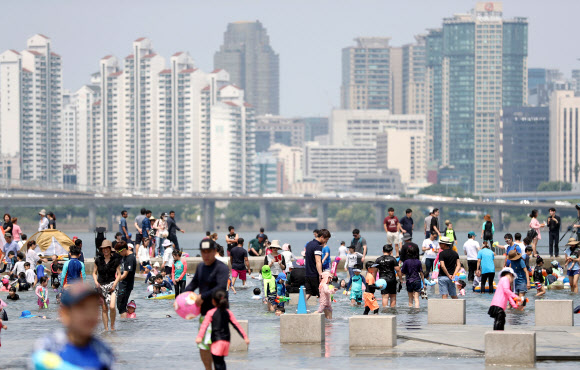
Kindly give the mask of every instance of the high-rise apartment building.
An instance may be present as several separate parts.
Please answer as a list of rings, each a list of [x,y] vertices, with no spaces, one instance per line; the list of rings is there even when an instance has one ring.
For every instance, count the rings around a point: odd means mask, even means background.
[[[579,142],[580,122],[579,114],[580,106],[580,97],[576,97],[573,90],[566,91],[554,91],[550,99],[549,158],[550,181],[561,181],[571,183],[579,183],[580,169],[580,140]]]
[[[279,143],[287,146],[302,147],[304,143],[305,129],[305,124],[302,118],[291,118],[269,115],[256,117],[256,152],[263,152],[268,151],[269,147],[275,143]]]
[[[92,76],[91,84],[82,87],[76,94],[75,106],[78,137],[88,139],[88,144],[77,147],[78,184],[109,191],[147,191],[198,192],[221,191],[241,193],[254,192],[253,159],[255,153],[253,108],[244,101],[244,91],[230,83],[228,74],[224,69],[207,73],[195,68],[193,58],[186,53],[179,52],[170,57],[170,68],[166,68],[164,58],[153,51],[150,39],[140,38],[133,43],[133,53],[125,58],[123,70],[115,56],[107,56],[101,59],[98,72]]]
[[[224,43],[214,55],[214,69],[225,69],[230,75],[231,82],[244,90],[248,102],[254,106],[257,115],[270,114],[279,115],[279,55],[272,49],[266,30],[259,21],[251,22],[239,22],[229,23],[224,36]]]
[[[499,189],[504,192],[535,192],[541,182],[549,181],[550,145],[548,138],[550,134],[549,111],[548,107],[509,107],[503,109],[497,122],[498,126],[496,130],[498,143],[496,155],[497,171],[499,179]]]
[[[342,109],[391,109],[391,78],[389,37],[360,37],[355,39],[356,45],[342,49],[342,71],[341,104]]]
[[[526,18],[502,19],[502,2],[477,3],[474,10],[467,14],[458,14],[444,20],[442,30],[431,30],[426,39],[429,110],[428,116],[430,127],[429,134],[433,134],[433,157],[439,165],[452,166],[467,180],[468,190],[479,193],[498,190],[498,178],[495,167],[496,119],[501,108],[525,105],[527,97],[527,22]]]
[[[402,104],[402,114],[426,114],[426,70],[426,35],[415,35],[416,42],[404,45],[402,48],[402,92],[403,99]]]
[[[3,157],[9,157],[11,161],[19,161],[19,173],[11,172],[11,178],[59,184],[63,182],[63,164],[62,107],[63,103],[62,92],[62,61],[60,56],[52,51],[50,38],[37,34],[27,39],[27,49],[20,52],[9,49],[0,55],[0,152]]]
[[[63,93],[62,118],[62,142],[64,143],[62,151],[63,161],[63,181],[65,184],[76,185],[76,175],[77,171],[76,160],[76,152],[78,144],[77,125],[76,108],[74,102],[74,95],[69,91],[64,89]]]

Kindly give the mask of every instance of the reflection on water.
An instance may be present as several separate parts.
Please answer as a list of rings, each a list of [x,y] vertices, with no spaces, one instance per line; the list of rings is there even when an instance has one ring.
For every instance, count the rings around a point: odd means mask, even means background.
[[[337,303],[333,303],[333,320],[327,322],[325,327],[326,343],[318,345],[279,344],[279,319],[274,314],[266,312],[266,305],[251,299],[253,287],[262,287],[258,281],[249,280],[245,289],[239,285],[238,294],[230,294],[231,308],[237,318],[249,320],[250,350],[246,353],[231,353],[227,359],[228,365],[233,369],[250,367],[259,369],[276,367],[295,368],[323,368],[345,366],[376,366],[379,360],[381,367],[388,366],[411,368],[431,366],[436,359],[428,357],[393,357],[389,354],[377,359],[378,354],[350,352],[349,347],[348,317],[363,314],[364,306],[351,307],[348,298],[339,292],[335,296]],[[145,283],[137,281],[131,299],[136,300],[138,319],[118,322],[116,332],[103,333],[100,325],[98,335],[111,344],[117,355],[121,368],[170,368],[174,366],[198,369],[201,365],[195,343],[198,325],[196,320],[186,321],[177,316],[173,309],[171,300],[146,300]],[[21,300],[16,302],[9,301],[6,309],[10,319],[6,324],[9,330],[2,331],[2,352],[9,355],[2,358],[2,368],[23,368],[26,364],[26,356],[32,350],[33,342],[50,330],[59,327],[57,308],[54,303],[42,313],[51,319],[46,320],[34,319],[18,319],[22,310],[30,310],[34,315],[39,313],[34,292],[20,292]],[[399,329],[425,330],[427,322],[427,300],[421,300],[419,309],[407,307],[408,299],[404,288],[398,296],[396,308],[381,308],[381,314],[396,314]],[[493,295],[468,292],[466,297],[467,325],[486,325],[491,329],[493,320],[486,314]],[[509,310],[507,314],[507,326],[529,325],[534,323],[534,298],[530,295],[530,302],[523,312]],[[580,298],[565,291],[549,291],[546,297],[550,299],[573,299],[576,305],[580,305]],[[470,366],[483,367],[483,360],[479,358],[461,358],[452,360],[459,366]],[[55,302],[55,293],[49,293],[50,302]],[[7,293],[1,292],[0,296],[4,301]],[[287,312],[292,312],[296,306],[291,306]],[[316,306],[309,306],[309,310],[315,310]],[[372,341],[372,332],[368,336]],[[575,325],[580,325],[578,318]],[[432,291],[429,297],[434,298]]]

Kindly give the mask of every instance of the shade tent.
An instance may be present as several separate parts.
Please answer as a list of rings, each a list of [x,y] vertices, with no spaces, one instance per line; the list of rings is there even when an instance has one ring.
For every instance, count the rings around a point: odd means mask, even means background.
[[[45,256],[58,255],[68,255],[69,248],[75,243],[66,234],[58,230],[48,229],[34,234],[27,240],[34,240],[36,244],[35,252]],[[20,249],[21,252],[26,253],[27,249],[26,242]]]

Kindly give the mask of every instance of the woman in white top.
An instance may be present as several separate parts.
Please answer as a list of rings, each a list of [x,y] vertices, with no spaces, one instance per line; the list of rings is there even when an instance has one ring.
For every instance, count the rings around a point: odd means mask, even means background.
[[[426,269],[426,277],[428,277],[430,272],[433,270],[433,266],[439,250],[439,245],[437,239],[438,235],[436,232],[432,232],[429,238],[424,240],[422,245],[422,249],[424,252],[424,257],[423,257]]]
[[[167,213],[162,213],[159,219],[156,220],[152,228],[156,230],[155,236],[157,249],[158,250],[157,257],[162,256],[164,252],[164,248],[162,246],[163,243],[168,236],[168,228],[166,220],[167,216]]]
[[[32,240],[27,242],[26,262],[29,262],[32,270],[35,271],[37,262],[40,258],[36,252],[35,250],[36,246],[36,242]]]
[[[272,275],[276,278],[278,274],[286,270],[286,264],[284,256],[278,252],[281,248],[278,240],[273,240],[270,245],[271,253],[266,255],[264,261],[264,265],[269,265]]]
[[[286,243],[287,244],[283,244],[281,253],[284,258],[286,266],[285,271],[286,275],[289,271],[290,267],[290,262],[291,262],[295,260],[295,258],[292,253],[291,249],[291,245]]]

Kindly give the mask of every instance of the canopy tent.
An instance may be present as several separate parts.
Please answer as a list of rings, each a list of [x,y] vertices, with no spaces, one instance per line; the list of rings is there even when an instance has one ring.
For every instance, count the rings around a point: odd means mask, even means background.
[[[66,234],[58,230],[50,229],[34,233],[28,240],[32,240],[36,241],[36,245],[35,252],[46,256],[57,255],[59,256],[68,254],[69,249],[74,243]],[[26,242],[20,249],[21,252],[26,253],[27,249]]]

